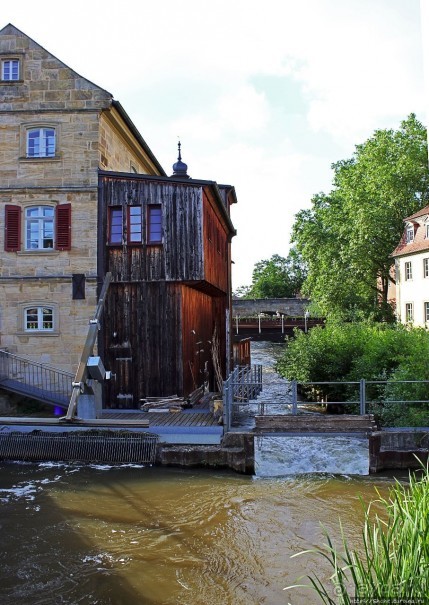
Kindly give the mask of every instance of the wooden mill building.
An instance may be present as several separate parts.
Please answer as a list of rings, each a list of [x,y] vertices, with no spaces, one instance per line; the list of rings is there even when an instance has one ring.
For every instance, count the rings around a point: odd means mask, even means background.
[[[230,205],[236,201],[234,187],[218,185],[214,182],[191,179],[187,176],[187,167],[181,160],[179,146],[179,157],[171,177],[158,177],[100,172],[100,230],[105,234],[106,246],[100,248],[99,263],[100,273],[112,272],[112,283],[107,299],[103,348],[105,361],[116,377],[110,384],[110,396],[106,398],[117,407],[134,406],[142,397],[177,394],[186,396],[206,382],[208,388],[216,390],[216,365],[224,377],[228,368],[231,346],[229,330],[231,279],[231,238],[235,233],[230,217]]]
[[[203,379],[214,385],[213,355],[207,344],[215,330],[220,342],[219,367],[225,373],[230,359],[228,318],[230,309],[230,244],[234,231],[228,212],[235,199],[234,188],[189,178],[180,159],[172,176],[168,176],[120,103],[107,91],[84,78],[10,23],[0,30],[0,349],[73,373],[77,369],[90,320],[93,316],[105,273],[110,270],[113,275],[97,348],[106,368],[115,374],[106,391],[106,406],[137,407],[140,399],[146,395],[189,394]]]

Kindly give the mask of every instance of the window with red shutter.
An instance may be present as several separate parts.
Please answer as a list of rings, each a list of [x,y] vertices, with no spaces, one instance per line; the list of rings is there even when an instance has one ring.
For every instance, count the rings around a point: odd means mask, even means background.
[[[57,250],[71,250],[71,204],[61,204],[56,207],[55,222],[55,246]]]
[[[12,252],[19,251],[21,247],[21,209],[19,206],[11,205],[5,205],[5,251]]]

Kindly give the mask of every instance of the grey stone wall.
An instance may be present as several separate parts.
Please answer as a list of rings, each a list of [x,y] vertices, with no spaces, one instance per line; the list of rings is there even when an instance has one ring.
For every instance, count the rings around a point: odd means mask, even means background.
[[[303,316],[310,303],[309,299],[300,298],[277,298],[273,299],[233,299],[233,317],[237,316],[242,317],[249,317],[256,316],[260,313],[274,315],[278,313],[281,315],[299,317]]]

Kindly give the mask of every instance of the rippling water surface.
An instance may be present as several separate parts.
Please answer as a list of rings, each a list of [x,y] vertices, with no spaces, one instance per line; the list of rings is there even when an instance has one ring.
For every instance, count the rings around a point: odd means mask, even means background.
[[[315,570],[325,578],[328,573],[321,558],[311,555],[290,559],[293,554],[323,542],[321,522],[338,537],[338,518],[341,517],[346,534],[358,545],[362,514],[359,494],[367,501],[375,497],[375,484],[384,492],[392,481],[381,477],[361,479],[329,476],[308,476],[259,479],[226,473],[130,467],[126,468],[2,463],[0,467],[0,519],[2,543],[0,566],[1,604],[6,605],[96,604],[103,605],[284,605],[289,601],[295,605],[308,605],[316,602],[310,591],[302,589],[286,594],[283,588],[296,582],[299,576]]]
[[[312,605],[317,602],[313,593],[305,589],[284,592],[284,587],[295,583],[300,576],[316,572],[325,580],[329,574],[322,558],[312,554],[290,559],[295,553],[324,543],[321,523],[338,539],[340,517],[347,537],[358,549],[363,515],[360,495],[366,503],[376,497],[375,487],[385,494],[393,480],[388,477],[361,477],[325,475],[309,475],[269,477],[249,477],[231,473],[158,468],[6,463],[0,463],[0,605],[287,605]],[[264,364],[265,394],[281,397],[283,387],[273,369],[273,354],[280,346],[256,344],[252,362]]]

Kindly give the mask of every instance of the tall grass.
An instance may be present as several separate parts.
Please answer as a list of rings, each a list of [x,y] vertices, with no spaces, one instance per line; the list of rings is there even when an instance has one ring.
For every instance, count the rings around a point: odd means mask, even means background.
[[[301,552],[293,557],[309,553],[316,553],[327,560],[333,572],[330,578],[331,585],[325,586],[316,574],[307,577],[310,583],[288,586],[285,590],[306,586],[318,594],[322,603],[332,605],[366,605],[370,603],[409,603],[422,605],[429,603],[429,471],[427,466],[419,478],[411,474],[409,485],[402,485],[397,481],[391,489],[387,498],[383,498],[377,490],[378,499],[374,501],[380,504],[385,515],[372,514],[372,504],[365,509],[361,554],[350,548],[341,527],[342,545],[342,552],[338,551],[325,528],[323,533],[326,539],[324,547]]]

